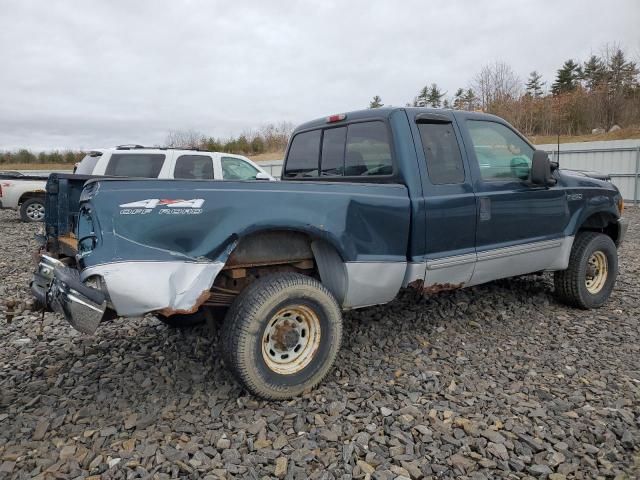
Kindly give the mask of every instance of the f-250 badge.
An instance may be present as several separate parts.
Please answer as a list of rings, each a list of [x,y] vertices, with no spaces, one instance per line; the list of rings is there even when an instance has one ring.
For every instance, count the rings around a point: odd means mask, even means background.
[[[575,201],[582,200],[583,196],[581,193],[576,193],[572,194],[567,194],[567,200],[570,201]]]
[[[120,215],[144,215],[155,211],[158,206],[158,214],[171,215],[196,215],[202,213],[202,206],[205,200],[203,199],[192,199],[188,200],[182,199],[156,199],[147,199],[118,205],[120,206]]]

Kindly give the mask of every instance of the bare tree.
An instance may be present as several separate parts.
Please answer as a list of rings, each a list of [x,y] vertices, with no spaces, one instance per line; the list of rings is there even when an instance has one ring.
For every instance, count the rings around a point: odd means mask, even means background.
[[[508,101],[514,100],[520,97],[522,89],[522,82],[509,65],[503,62],[497,62],[485,65],[475,77],[471,86],[478,96],[481,108],[485,111],[491,111],[498,105]]]
[[[168,132],[165,141],[165,146],[175,148],[190,148],[195,149],[200,147],[205,141],[205,137],[202,133],[189,129],[191,130],[172,130]]]

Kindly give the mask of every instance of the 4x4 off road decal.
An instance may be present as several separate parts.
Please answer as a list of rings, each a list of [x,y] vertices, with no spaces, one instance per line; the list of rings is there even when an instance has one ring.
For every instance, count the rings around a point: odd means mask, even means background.
[[[121,209],[120,212],[121,215],[144,215],[156,211],[160,214],[171,215],[194,215],[202,213],[202,206],[205,200],[203,199],[192,199],[188,200],[182,199],[159,199],[147,199],[123,204],[119,205]]]

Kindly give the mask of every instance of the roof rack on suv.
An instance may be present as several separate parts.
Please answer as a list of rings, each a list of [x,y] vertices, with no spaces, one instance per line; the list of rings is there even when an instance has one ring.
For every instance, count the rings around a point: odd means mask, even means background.
[[[115,148],[118,150],[125,150],[140,149],[144,149],[145,147],[141,145],[137,144],[126,144],[122,145],[119,145]]]
[[[196,147],[181,147],[159,146],[147,147],[142,145],[136,144],[126,144],[122,145],[119,145],[114,148],[117,150],[129,150],[146,149],[169,150],[184,150],[193,151],[210,152],[209,150],[203,149]]]

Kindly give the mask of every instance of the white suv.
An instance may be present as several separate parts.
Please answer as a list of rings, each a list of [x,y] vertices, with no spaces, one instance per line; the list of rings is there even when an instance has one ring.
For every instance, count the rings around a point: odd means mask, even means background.
[[[87,154],[74,170],[75,174],[84,175],[162,178],[167,179],[252,180],[276,180],[271,175],[244,156],[217,152],[163,148],[146,148],[139,145],[125,145],[114,148],[94,150]],[[46,176],[37,176],[21,175],[16,172],[3,172],[0,181],[0,208],[16,209],[20,211],[21,219],[26,222],[37,222],[45,220],[45,198]]]
[[[179,179],[251,180],[275,180],[272,176],[250,160],[243,156],[224,153],[194,150],[154,148],[148,148],[137,145],[125,145],[110,149],[91,150],[78,165],[74,172],[75,174]]]

